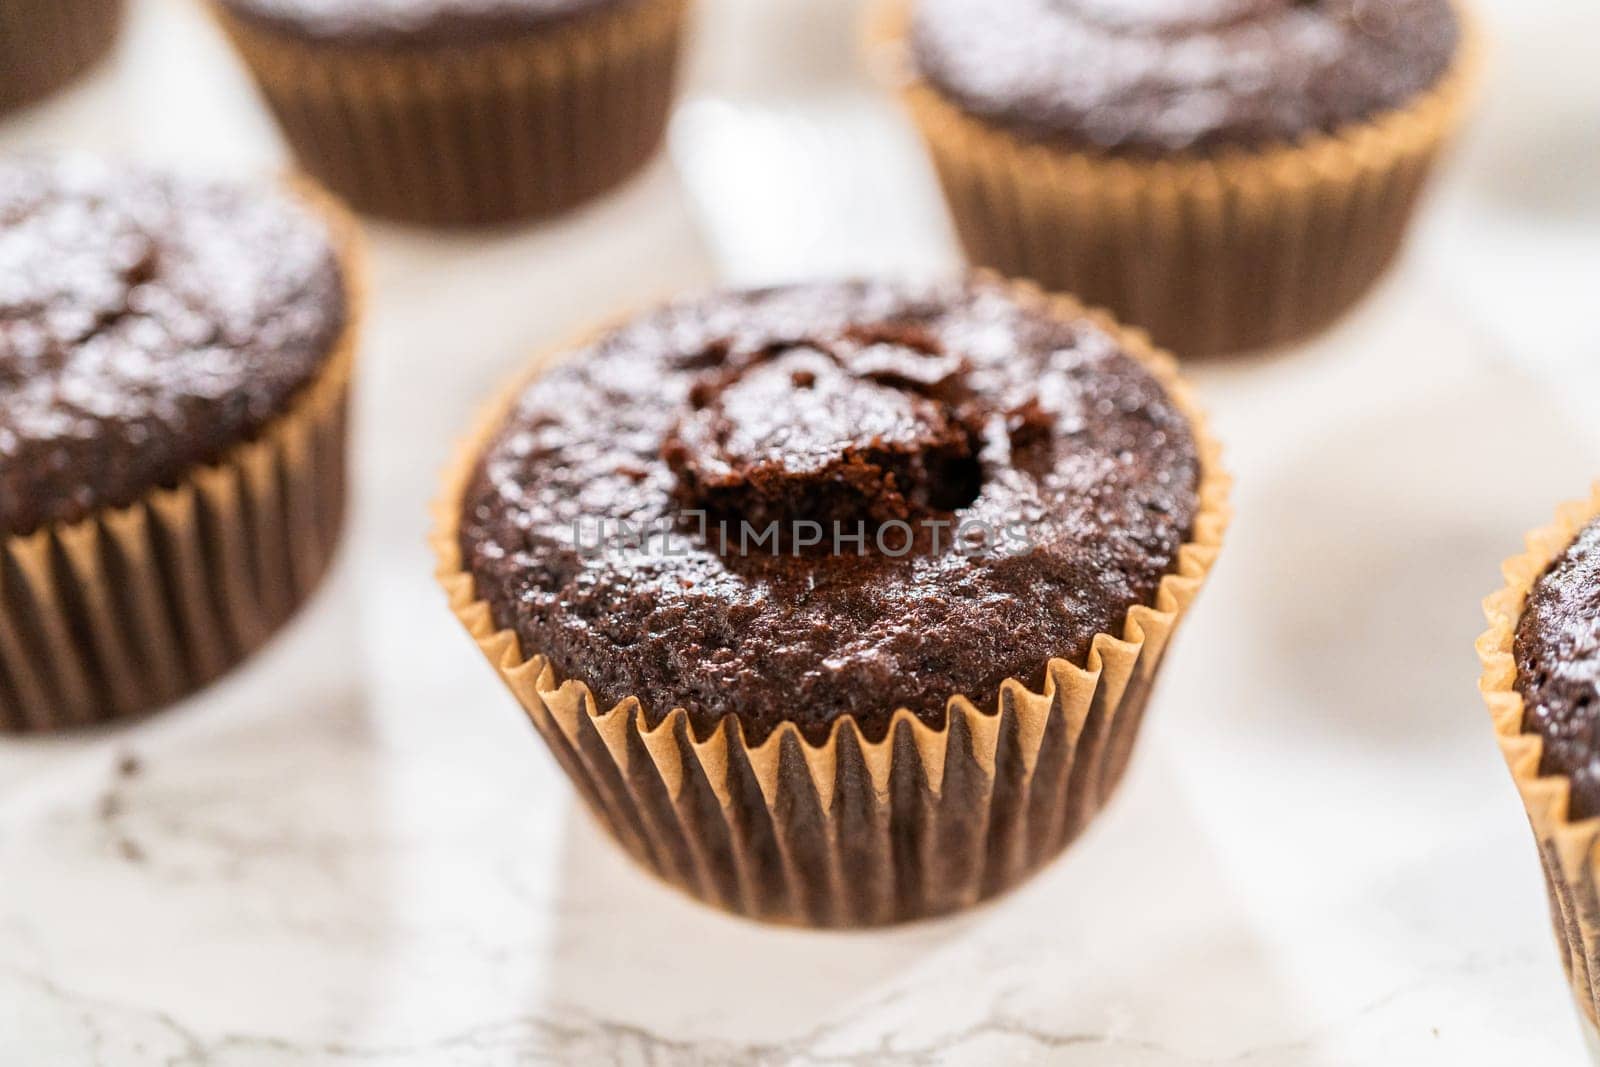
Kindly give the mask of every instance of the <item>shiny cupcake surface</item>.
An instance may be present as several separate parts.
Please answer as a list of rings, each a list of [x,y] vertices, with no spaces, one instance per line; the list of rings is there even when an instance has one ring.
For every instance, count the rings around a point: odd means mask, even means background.
[[[1566,775],[1572,782],[1569,815],[1576,820],[1600,815],[1600,521],[1591,521],[1549,568],[1530,592],[1515,634],[1513,652],[1517,669],[1516,688],[1524,700],[1524,730],[1543,737],[1542,775]]]
[[[0,534],[24,534],[46,524],[76,521],[100,509],[125,506],[250,438],[288,405],[331,355],[346,320],[346,298],[336,253],[324,221],[286,192],[69,157],[0,164]]]
[[[649,0],[218,0],[234,14],[295,37],[355,44],[393,45],[469,43],[496,39],[509,33],[542,28],[591,13],[641,3]]]
[[[1111,152],[1148,155],[1247,149],[1294,142],[1402,107],[1440,81],[1455,56],[1461,31],[1449,0],[914,0],[910,41],[914,60],[923,77],[964,110],[1032,138]]]
[[[1094,322],[1066,318],[997,284],[952,282],[920,287],[848,282],[722,294],[668,306],[613,330],[528,386],[485,449],[461,502],[461,555],[498,627],[516,632],[527,655],[544,654],[562,676],[587,683],[603,706],[637,695],[653,722],[681,706],[701,736],[733,714],[753,744],[787,721],[819,741],[840,716],[853,716],[869,738],[881,737],[897,707],[942,725],[947,698],[959,694],[990,707],[1007,677],[1038,687],[1051,657],[1082,663],[1096,634],[1120,634],[1129,608],[1151,602],[1195,521],[1200,466],[1190,425],[1149,371]]]

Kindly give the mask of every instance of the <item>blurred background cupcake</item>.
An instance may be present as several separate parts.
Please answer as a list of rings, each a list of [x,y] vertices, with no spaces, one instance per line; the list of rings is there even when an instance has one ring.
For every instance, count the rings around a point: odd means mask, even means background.
[[[1005,892],[1055,856],[1087,826],[1121,782],[1166,645],[1215,560],[1227,520],[1227,482],[1200,414],[1170,364],[1140,339],[1067,300],[983,280],[917,285],[823,283],[719,294],[668,306],[617,328],[496,408],[450,477],[439,511],[439,570],[455,611],[531,717],[597,817],[640,863],[701,900],[757,919],[817,926],[861,926],[930,918]]]
[[[359,312],[353,228],[343,213],[317,193],[181,176],[82,156],[0,162],[0,423],[0,732],[40,730],[123,718],[152,710],[202,687],[261,646],[315,589],[338,544],[345,498],[345,412]]]
[[[1218,0],[1202,4],[1032,0],[891,0],[880,32],[903,47],[907,101],[933,156],[969,259],[1108,307],[1183,356],[1258,348],[1302,338],[1333,321],[1366,293],[1394,257],[1435,159],[1459,121],[1473,57],[1469,28],[1451,0]]]
[[[59,89],[104,57],[111,49],[123,20],[123,0],[8,0],[0,11],[0,113],[31,103]]]
[[[662,141],[674,89],[688,0],[252,0],[213,0],[228,32],[253,73],[302,166],[362,212],[424,224],[479,224],[548,216],[571,208],[612,188],[643,167]]]

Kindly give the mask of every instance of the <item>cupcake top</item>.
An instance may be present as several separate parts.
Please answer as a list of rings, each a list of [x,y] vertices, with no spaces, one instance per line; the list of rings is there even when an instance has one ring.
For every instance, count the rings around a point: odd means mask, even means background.
[[[279,32],[309,40],[378,45],[477,43],[526,30],[536,29],[599,10],[636,3],[642,0],[222,0],[223,5],[239,16],[259,22]]]
[[[1587,525],[1563,554],[1554,561],[1529,594],[1515,634],[1513,653],[1517,670],[1515,684],[1525,703],[1523,731],[1540,735],[1544,742],[1540,774],[1568,776],[1572,783],[1569,815],[1576,820],[1600,815],[1600,519]]]
[[[333,352],[347,316],[345,294],[333,242],[323,221],[285,192],[192,178],[73,157],[0,163],[0,534],[23,534],[45,524],[76,521],[99,509],[125,506],[251,437],[286,406]]]
[[[1030,138],[1116,153],[1155,155],[1271,146],[1325,133],[1405,105],[1441,79],[1458,48],[1459,27],[1449,0],[915,0],[911,37],[914,60],[925,78],[965,111]]]
[[[1083,662],[1097,633],[1121,634],[1130,607],[1151,603],[1196,518],[1200,463],[1189,424],[1146,367],[1091,321],[1059,318],[1047,304],[983,281],[916,287],[854,282],[729,293],[669,306],[614,330],[529,386],[481,455],[463,500],[459,537],[464,563],[499,627],[516,631],[527,654],[545,654],[561,676],[586,682],[603,708],[637,695],[652,723],[683,706],[701,737],[731,713],[754,744],[788,720],[819,742],[839,716],[853,715],[869,738],[881,737],[900,706],[937,725],[957,693],[990,708],[1007,677],[1041,688],[1050,658]]]

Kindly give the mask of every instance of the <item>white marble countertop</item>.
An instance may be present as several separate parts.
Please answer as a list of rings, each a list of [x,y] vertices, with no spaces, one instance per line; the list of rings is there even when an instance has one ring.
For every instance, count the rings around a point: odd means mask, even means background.
[[[595,318],[682,288],[836,270],[938,271],[955,263],[946,225],[911,137],[855,71],[844,0],[706,0],[708,20],[670,159],[615,198],[559,226],[489,239],[374,230],[378,299],[361,386],[354,524],[337,573],[305,614],[246,669],[184,705],[136,726],[59,739],[0,740],[0,1065],[858,1064],[1299,1065],[1579,1063],[1580,1040],[1550,935],[1532,842],[1475,693],[1478,604],[1522,534],[1600,471],[1594,421],[1600,267],[1600,13],[1569,0],[1491,3],[1498,57],[1488,108],[1395,276],[1345,325],[1301,350],[1195,370],[1238,477],[1238,520],[1213,581],[1176,649],[1133,770],[1116,803],[1069,854],[1016,894],[968,916],[883,933],[834,935],[764,929],[702,909],[641,875],[586,819],[556,767],[442,606],[423,544],[426,504],[452,439],[484,396],[531,352]],[[227,168],[276,165],[273,132],[217,36],[188,0],[142,0],[122,56],[88,85],[0,129],[0,148],[76,144]]]

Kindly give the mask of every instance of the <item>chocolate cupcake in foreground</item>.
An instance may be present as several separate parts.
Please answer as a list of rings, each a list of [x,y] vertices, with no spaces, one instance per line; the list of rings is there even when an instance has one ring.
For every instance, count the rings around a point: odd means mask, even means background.
[[[1582,1012],[1591,1047],[1600,1056],[1600,860],[1595,844],[1600,838],[1600,490],[1588,500],[1562,507],[1555,524],[1529,535],[1528,552],[1505,563],[1506,587],[1484,603],[1491,628],[1477,643],[1484,667],[1481,683],[1504,752],[1529,815],[1549,888],[1551,912],[1563,961]]]
[[[0,114],[31,103],[66,86],[110,53],[125,14],[123,0],[7,0],[0,12]]]
[[[1466,26],[1452,0],[1214,0],[1191,4],[1135,4],[1120,0],[887,0],[880,35],[899,45],[907,70],[906,99],[932,153],[970,259],[1103,304],[1184,356],[1244,350],[1296,340],[1332,322],[1366,293],[1395,256],[1434,160],[1459,121],[1471,62]]]
[[[483,224],[551,216],[592,199],[639,171],[659,149],[670,109],[689,0],[264,0],[212,0],[230,36],[252,70],[303,167],[361,211],[399,220],[438,225]]]
[[[343,515],[345,405],[353,355],[357,305],[350,265],[354,236],[344,216],[317,194],[185,177],[79,157],[0,162],[0,415],[0,731],[40,730],[134,716],[175,700],[207,683],[259,647],[312,591],[333,553]]]
[[[985,280],[918,287],[854,282],[721,294],[669,306],[615,329],[498,404],[450,477],[440,508],[437,547],[452,606],[489,655],[602,822],[648,868],[707,902],[759,919],[826,926],[881,924],[943,914],[1006,890],[1061,851],[1109,797],[1123,772],[1166,641],[1214,559],[1226,519],[1226,483],[1204,425],[1171,367],[1139,338],[1063,299]]]

